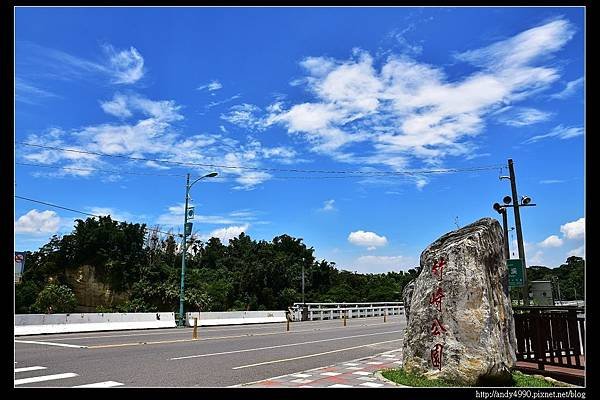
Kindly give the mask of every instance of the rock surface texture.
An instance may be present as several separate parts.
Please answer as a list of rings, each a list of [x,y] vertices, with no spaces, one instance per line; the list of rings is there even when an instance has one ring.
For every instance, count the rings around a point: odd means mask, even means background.
[[[76,308],[76,312],[96,312],[96,306],[102,306],[109,307],[122,302],[126,301],[129,297],[127,293],[113,292],[108,284],[103,283],[96,278],[95,267],[88,265],[83,265],[76,269],[65,269],[65,275],[68,285],[72,288],[76,298],[78,306]]]
[[[404,357],[403,366],[408,372],[419,373],[431,378],[441,378],[467,385],[477,385],[499,383],[510,379],[510,368],[515,365],[516,342],[512,309],[508,292],[508,273],[504,254],[502,229],[496,219],[484,218],[460,229],[445,234],[424,250],[420,259],[422,270],[415,282],[410,308],[410,318],[405,332],[403,353]]]

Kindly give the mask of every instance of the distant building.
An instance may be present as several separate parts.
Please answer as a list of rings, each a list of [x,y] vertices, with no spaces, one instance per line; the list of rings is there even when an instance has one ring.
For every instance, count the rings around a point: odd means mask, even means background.
[[[553,290],[552,283],[548,279],[543,281],[530,281],[531,288],[530,294],[532,301],[534,305],[547,305],[552,306],[554,305]]]

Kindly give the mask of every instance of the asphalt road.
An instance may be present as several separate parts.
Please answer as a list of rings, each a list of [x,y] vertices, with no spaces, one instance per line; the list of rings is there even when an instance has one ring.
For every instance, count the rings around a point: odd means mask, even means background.
[[[21,336],[15,338],[15,387],[70,387],[82,385],[133,387],[224,387],[247,383],[373,355],[402,347],[403,330],[406,324],[404,316],[390,316],[384,324],[382,317],[349,319],[346,326],[339,320],[292,322],[288,333],[285,323],[205,327],[198,327],[199,340],[192,340],[192,328],[102,332]]]

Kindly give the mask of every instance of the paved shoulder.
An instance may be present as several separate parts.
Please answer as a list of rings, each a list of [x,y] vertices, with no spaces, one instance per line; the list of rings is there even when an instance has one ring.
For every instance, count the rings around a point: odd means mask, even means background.
[[[368,357],[366,357],[346,362],[276,377],[240,385],[236,385],[231,387],[284,387],[288,388],[293,387],[307,388],[316,387],[326,387],[339,388],[354,387],[363,388],[398,387],[386,381],[381,380],[376,377],[375,372],[385,369],[392,368],[397,368],[401,365],[402,349],[396,349]]]

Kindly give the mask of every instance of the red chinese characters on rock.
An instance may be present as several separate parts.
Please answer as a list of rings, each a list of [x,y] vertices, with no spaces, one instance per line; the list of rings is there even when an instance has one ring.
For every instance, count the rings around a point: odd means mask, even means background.
[[[437,368],[438,370],[442,370],[443,350],[444,345],[437,343],[431,350],[431,361],[433,368]]]
[[[447,330],[436,317],[431,327],[431,334],[435,336],[438,336],[447,331]]]
[[[435,263],[432,267],[431,271],[432,275],[438,279],[440,282],[442,279],[442,275],[444,267],[446,264],[446,260],[445,262],[444,258],[440,258],[438,262]]]
[[[440,286],[433,294],[429,302],[430,305],[434,305],[437,309],[437,310],[441,312],[441,308],[442,300],[445,296],[443,289]]]

